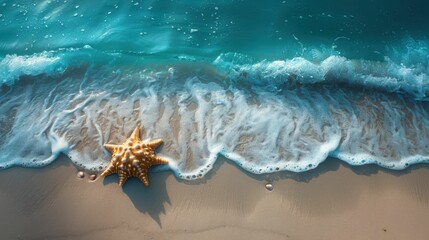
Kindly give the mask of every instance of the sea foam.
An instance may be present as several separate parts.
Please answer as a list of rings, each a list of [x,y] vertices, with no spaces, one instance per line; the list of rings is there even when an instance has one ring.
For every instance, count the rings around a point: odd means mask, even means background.
[[[244,55],[227,53],[223,54],[216,58],[214,64],[227,73],[230,79],[250,81],[256,85],[264,85],[280,87],[280,89],[283,85],[297,82],[301,84],[311,85],[316,83],[325,84],[336,84],[341,83],[353,86],[357,86],[365,88],[375,88],[389,92],[407,93],[417,99],[425,100],[429,89],[429,65],[422,65],[420,57],[405,65],[403,61],[397,62],[387,57],[384,62],[379,62],[364,60],[353,60],[340,56],[330,56],[319,62],[313,62],[301,57],[294,58],[289,60],[279,60],[271,61],[265,60],[255,63],[243,63],[240,59],[248,57]],[[417,67],[412,63],[420,63]],[[410,56],[414,53],[408,53]]]
[[[78,167],[94,170],[103,170],[107,165],[111,156],[102,146],[105,142],[120,143],[126,139],[135,126],[143,127],[142,138],[162,138],[165,142],[157,154],[170,160],[169,167],[181,178],[192,179],[204,176],[213,166],[217,157],[222,154],[247,171],[258,174],[285,170],[299,172],[315,168],[329,156],[336,157],[354,165],[374,163],[387,168],[400,169],[429,159],[429,120],[426,98],[426,71],[403,65],[403,70],[392,60],[377,62],[347,59],[339,56],[331,56],[319,62],[298,58],[288,60],[260,61],[251,60],[240,54],[222,54],[212,63],[180,60],[163,65],[139,65],[135,67],[116,59],[131,59],[118,54],[108,54],[110,62],[96,62],[107,58],[90,47],[80,49],[62,50],[60,54],[51,53],[38,60],[41,55],[27,56],[8,56],[4,66],[15,66],[14,81],[7,81],[8,88],[3,88],[0,97],[0,135],[1,167],[20,166],[36,167],[48,165],[61,153],[67,154]],[[29,59],[33,59],[41,66],[27,69],[11,62],[34,61]],[[23,85],[20,81],[24,75],[27,79]],[[76,58],[71,62],[69,53]],[[80,64],[90,58],[90,63]]]
[[[0,62],[0,76],[2,77],[1,82],[2,84],[11,85],[22,76],[28,75],[31,76],[35,76],[41,74],[54,74],[62,72],[64,69],[60,61],[60,56],[54,56],[48,52],[44,52],[40,54],[29,55],[25,56],[11,55],[6,55]]]

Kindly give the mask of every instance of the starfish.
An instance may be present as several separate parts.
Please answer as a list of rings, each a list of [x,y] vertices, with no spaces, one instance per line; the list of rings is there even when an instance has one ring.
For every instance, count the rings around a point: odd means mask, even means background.
[[[129,177],[138,177],[143,182],[145,186],[149,186],[148,174],[148,170],[152,165],[168,164],[168,161],[155,155],[154,150],[164,142],[160,139],[158,139],[147,142],[142,142],[140,139],[140,128],[137,126],[131,135],[122,145],[104,144],[104,146],[112,155],[111,161],[108,167],[101,174],[101,176],[106,176],[115,173],[117,173],[119,177],[119,185],[122,186]]]

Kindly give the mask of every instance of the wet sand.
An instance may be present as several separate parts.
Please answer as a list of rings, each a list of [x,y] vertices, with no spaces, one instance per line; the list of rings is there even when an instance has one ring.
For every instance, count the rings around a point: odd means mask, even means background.
[[[62,156],[48,167],[37,169],[15,168],[0,171],[0,239],[247,239],[396,239],[428,239],[429,229],[426,225],[429,220],[429,165],[414,166],[404,171],[389,171],[376,166],[351,167],[335,159],[329,159],[316,169],[305,173],[283,173],[264,175],[254,175],[246,173],[227,160],[220,159],[205,179],[197,181],[185,181],[178,179],[170,172],[150,173],[149,177],[151,185],[147,188],[137,179],[129,179],[123,188],[119,187],[117,174],[90,182],[88,171],[83,179],[77,177],[77,169],[66,157]],[[266,182],[271,182],[274,188],[271,193],[265,189]]]

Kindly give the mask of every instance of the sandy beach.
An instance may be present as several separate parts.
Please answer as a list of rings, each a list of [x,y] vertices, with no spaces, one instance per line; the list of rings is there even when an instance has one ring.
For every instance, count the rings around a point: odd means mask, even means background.
[[[185,181],[178,179],[170,172],[150,173],[151,186],[147,188],[137,179],[130,179],[122,188],[117,185],[118,179],[116,175],[90,181],[88,171],[83,179],[77,177],[78,170],[64,155],[48,167],[36,169],[12,168],[0,172],[0,211],[2,215],[0,222],[0,239],[247,239],[427,239],[429,231],[425,224],[429,219],[429,168],[425,165],[418,165],[404,171],[390,171],[374,166],[351,167],[335,159],[329,159],[315,170],[304,173],[281,173],[265,175],[251,175],[242,171],[228,160],[219,159],[214,170],[201,181]],[[265,189],[266,182],[272,182],[274,189],[270,192]]]
[[[1,0],[0,9],[0,240],[429,240],[429,1],[418,0],[402,1],[375,0],[347,1],[331,0],[231,1],[145,1],[141,0],[69,1],[37,1]]]

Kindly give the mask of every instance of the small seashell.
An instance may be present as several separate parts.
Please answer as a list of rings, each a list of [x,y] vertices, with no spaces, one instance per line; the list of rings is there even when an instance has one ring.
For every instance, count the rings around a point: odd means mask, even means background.
[[[77,177],[80,178],[84,178],[85,175],[83,171],[79,171],[77,174]]]
[[[273,186],[272,183],[267,183],[265,186],[268,191],[272,191],[273,190]]]

